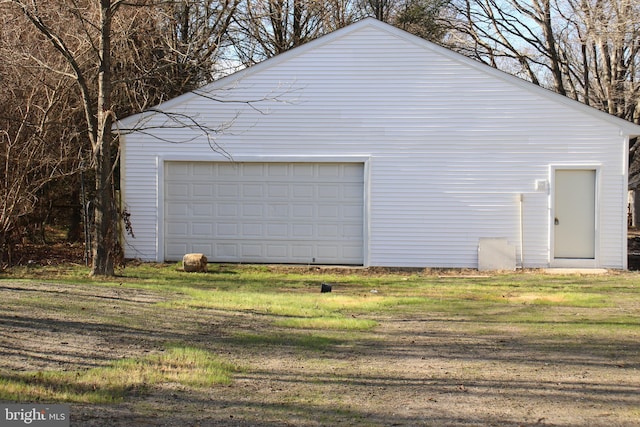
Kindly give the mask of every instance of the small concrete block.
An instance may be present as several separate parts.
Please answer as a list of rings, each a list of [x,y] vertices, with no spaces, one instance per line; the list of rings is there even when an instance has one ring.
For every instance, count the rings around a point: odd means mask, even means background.
[[[191,253],[183,255],[183,266],[185,272],[207,272],[207,258],[204,254],[198,253]]]
[[[481,271],[508,270],[512,271],[516,269],[516,249],[514,245],[509,245],[506,238],[480,238],[478,249],[478,270]]]

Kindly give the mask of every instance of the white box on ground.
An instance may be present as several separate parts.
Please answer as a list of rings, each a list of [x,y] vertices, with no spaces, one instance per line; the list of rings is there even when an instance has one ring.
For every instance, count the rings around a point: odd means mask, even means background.
[[[514,245],[509,245],[509,244],[506,238],[480,238],[478,248],[478,271],[501,270],[516,270],[516,249]]]

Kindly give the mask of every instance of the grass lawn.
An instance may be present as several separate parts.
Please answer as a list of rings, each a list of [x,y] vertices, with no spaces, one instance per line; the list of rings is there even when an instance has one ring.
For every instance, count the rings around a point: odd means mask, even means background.
[[[223,265],[211,265],[209,273],[184,273],[175,265],[144,264],[128,267],[112,280],[88,279],[86,269],[78,266],[15,269],[0,274],[0,320],[3,325],[0,335],[0,402],[64,402],[72,404],[72,425],[542,425],[635,425],[640,416],[640,274],[615,272],[596,276],[542,274],[536,271],[486,275],[465,271],[402,271]],[[319,293],[323,282],[333,284],[331,293]]]

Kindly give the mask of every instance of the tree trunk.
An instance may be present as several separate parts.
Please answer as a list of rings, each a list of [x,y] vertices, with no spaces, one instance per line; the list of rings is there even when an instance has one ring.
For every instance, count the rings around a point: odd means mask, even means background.
[[[96,176],[96,189],[94,219],[94,228],[92,250],[92,266],[91,275],[113,276],[118,241],[116,240],[117,232],[116,228],[117,220],[111,182],[111,175],[112,168],[110,152],[107,146],[105,150],[101,150],[97,153]]]
[[[543,32],[545,48],[549,59],[551,72],[553,77],[554,86],[554,90],[558,93],[565,96],[567,95],[564,85],[563,78],[563,73],[561,67],[561,58],[557,49],[557,41],[554,33],[551,12],[551,5],[549,0],[535,1],[534,6],[538,14],[539,24],[541,27]]]
[[[83,208],[80,195],[80,189],[75,188],[71,191],[70,198],[70,206],[71,211],[69,221],[69,226],[67,232],[66,240],[69,242],[79,242],[81,239],[82,233],[83,215],[82,217]]]
[[[114,201],[112,178],[112,172],[113,166],[111,152],[113,140],[112,129],[113,114],[111,110],[111,45],[110,45],[112,10],[111,0],[100,0],[101,12],[100,21],[100,67],[98,77],[97,121],[96,135],[93,148],[96,174],[95,181],[96,191],[93,242],[93,258],[91,275],[113,276],[118,242],[117,237],[117,216]]]
[[[638,227],[638,214],[640,214],[640,197],[638,197],[638,190],[632,190],[633,195],[631,203],[631,211],[632,209],[631,216],[632,216],[631,225],[633,227]]]
[[[88,137],[92,147],[92,165],[95,169],[95,186],[96,194],[94,204],[95,211],[94,224],[92,231],[92,275],[113,276],[115,261],[120,252],[118,238],[118,213],[115,206],[113,184],[113,166],[112,153],[115,149],[113,142],[112,126],[114,114],[112,110],[111,59],[111,26],[113,17],[119,7],[125,4],[126,0],[93,0],[100,8],[99,22],[95,23],[89,19],[80,18],[88,32],[90,49],[85,50],[93,52],[97,43],[98,65],[97,96],[93,97],[93,86],[88,83],[86,72],[81,65],[86,59],[84,53],[79,54],[65,43],[65,38],[47,25],[48,19],[44,19],[40,14],[40,9],[51,8],[55,17],[54,2],[39,2],[35,0],[0,0],[0,4],[11,3],[15,5],[42,35],[44,35],[54,49],[58,51],[69,66],[69,70],[64,70],[63,74],[74,78],[80,92],[86,121]],[[72,1],[74,5],[73,15],[81,15],[81,7]],[[99,32],[98,41],[92,40],[93,28]],[[43,65],[47,69],[54,70],[56,66]]]
[[[5,236],[6,234],[5,232],[0,230],[0,272],[4,270],[8,265],[8,250],[6,246],[6,240]]]

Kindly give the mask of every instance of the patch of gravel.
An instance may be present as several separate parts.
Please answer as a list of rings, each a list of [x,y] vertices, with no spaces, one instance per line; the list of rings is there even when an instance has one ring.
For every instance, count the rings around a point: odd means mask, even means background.
[[[426,314],[376,319],[381,323],[373,332],[348,335],[332,334],[333,344],[324,349],[306,349],[292,344],[247,345],[235,338],[237,333],[264,335],[275,332],[261,315],[203,310],[183,311],[158,307],[152,303],[163,301],[159,295],[147,291],[0,280],[0,353],[2,374],[21,371],[88,369],[125,357],[139,357],[162,350],[170,342],[183,342],[204,348],[243,367],[230,386],[216,386],[204,391],[173,383],[160,384],[143,394],[129,396],[124,403],[109,405],[72,404],[71,425],[86,427],[143,426],[393,426],[636,426],[640,417],[640,340],[591,342],[580,341],[561,343],[525,338],[516,327],[501,326],[481,331],[462,319],[437,318]],[[320,334],[313,331],[295,331],[298,335]],[[292,331],[284,329],[275,331],[284,335]]]

